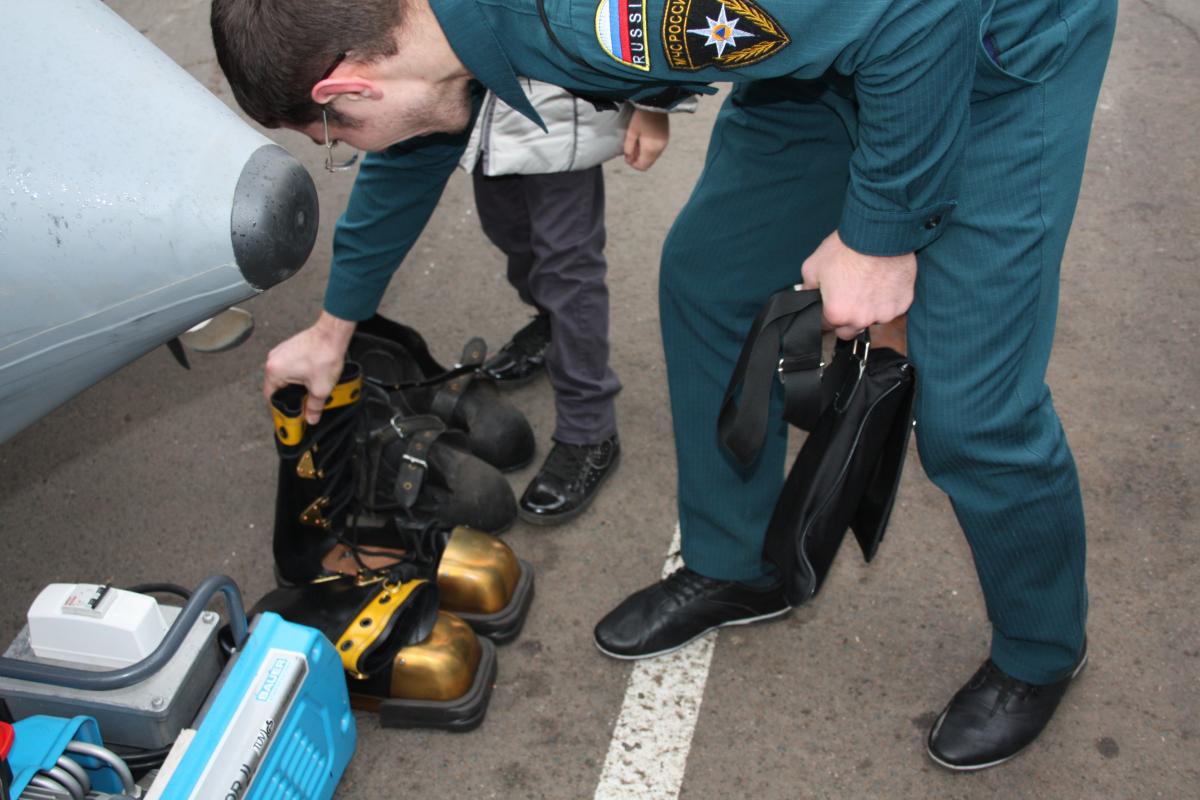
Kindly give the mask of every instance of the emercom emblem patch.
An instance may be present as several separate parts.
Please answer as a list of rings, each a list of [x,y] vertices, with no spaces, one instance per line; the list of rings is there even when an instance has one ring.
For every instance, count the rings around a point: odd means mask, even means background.
[[[666,0],[662,25],[663,48],[670,67],[677,70],[694,71],[711,66],[721,69],[735,69],[756,63],[774,54],[790,43],[790,38],[779,23],[753,0]]]
[[[614,59],[626,65],[642,71],[650,71],[647,22],[642,0],[601,0],[597,8],[595,24],[597,38],[603,50]]]

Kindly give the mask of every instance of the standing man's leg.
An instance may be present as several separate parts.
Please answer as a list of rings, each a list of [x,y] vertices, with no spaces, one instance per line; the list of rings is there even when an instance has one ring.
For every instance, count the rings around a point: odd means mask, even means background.
[[[972,129],[959,208],[944,235],[919,256],[916,300],[909,316],[909,351],[918,369],[917,439],[925,472],[949,495],[973,552],[993,631],[991,659],[951,703],[930,734],[929,753],[943,765],[958,769],[977,769],[1008,759],[1039,734],[1084,658],[1086,609],[1084,519],[1075,465],[1044,380],[1057,314],[1059,268],[1078,193],[1094,106],[1111,38],[1111,16],[1102,14],[1077,26],[1073,52],[1054,76],[1041,82],[1024,81],[988,66],[976,89],[1001,92],[972,105]]]
[[[608,361],[608,293],[606,281],[603,174],[599,165],[583,171],[512,177],[521,195],[504,200],[519,205],[527,224],[528,237],[517,243],[509,242],[499,223],[504,215],[488,197],[480,201],[480,185],[507,178],[477,178],[476,191],[483,227],[493,242],[510,254],[509,277],[524,298],[547,316],[550,333],[544,360],[556,398],[555,444],[540,471],[522,497],[518,508],[523,519],[538,524],[555,524],[569,520],[584,510],[619,459],[614,399],[621,386]]]
[[[851,113],[837,97],[799,97],[801,84],[790,80],[739,84],[725,104],[715,124],[702,177],[664,244],[660,291],[661,323],[667,364],[678,471],[678,498],[684,570],[631,596],[600,622],[595,633],[598,647],[614,657],[639,658],[672,651],[714,627],[779,616],[788,610],[780,582],[761,558],[763,536],[782,485],[787,433],[779,412],[782,397],[773,398],[774,425],[755,464],[745,471],[719,447],[716,423],[724,391],[753,318],[771,293],[799,281],[802,260],[836,227],[847,180],[850,138],[835,108]]]

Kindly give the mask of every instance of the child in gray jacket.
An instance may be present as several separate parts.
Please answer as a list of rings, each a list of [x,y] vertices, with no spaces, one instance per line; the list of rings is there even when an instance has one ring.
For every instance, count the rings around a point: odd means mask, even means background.
[[[517,385],[536,378],[545,369],[554,391],[556,415],[553,445],[543,465],[520,499],[519,514],[526,522],[542,525],[558,524],[581,514],[618,462],[620,451],[613,400],[621,385],[609,364],[609,303],[606,282],[603,161],[621,154],[634,169],[647,170],[667,145],[670,126],[665,112],[624,105],[605,112],[555,86],[522,79],[523,87],[548,129],[546,133],[489,92],[460,165],[473,174],[477,207],[484,233],[507,257],[507,277],[522,301],[536,310],[535,317],[483,366],[484,372],[502,384]]]

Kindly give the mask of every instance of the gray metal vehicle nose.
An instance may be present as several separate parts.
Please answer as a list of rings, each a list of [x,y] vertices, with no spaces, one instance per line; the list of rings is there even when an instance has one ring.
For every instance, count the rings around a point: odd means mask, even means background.
[[[318,197],[312,178],[304,167],[282,147],[270,143],[259,148],[248,159],[237,182],[231,216],[231,238],[236,262],[247,283],[262,291],[290,277],[305,263],[315,243],[319,218]]]

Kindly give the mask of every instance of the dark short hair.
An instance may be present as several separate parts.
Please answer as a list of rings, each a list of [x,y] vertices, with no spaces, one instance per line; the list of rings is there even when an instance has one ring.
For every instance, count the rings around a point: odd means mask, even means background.
[[[352,61],[367,62],[396,54],[393,31],[401,24],[403,13],[401,0],[214,0],[211,12],[211,25],[217,58],[240,106],[250,117],[266,127],[303,126],[320,118],[321,106],[311,99],[311,89],[341,53],[349,53]],[[341,119],[331,108],[330,116]]]

